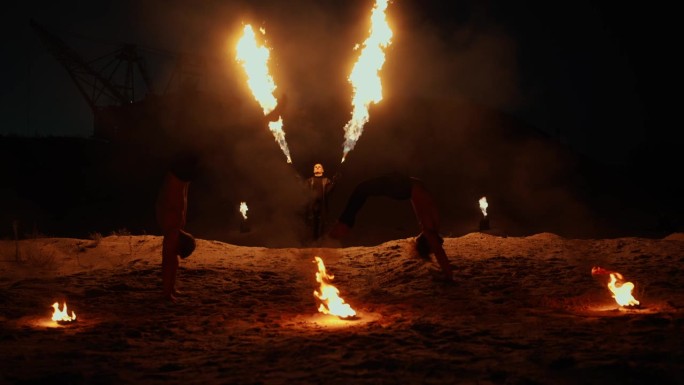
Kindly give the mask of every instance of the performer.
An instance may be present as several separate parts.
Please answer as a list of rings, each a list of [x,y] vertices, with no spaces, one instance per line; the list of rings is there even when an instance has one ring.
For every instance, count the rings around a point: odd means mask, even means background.
[[[335,186],[337,175],[331,179],[324,176],[324,166],[320,163],[316,163],[313,167],[313,175],[305,180],[306,186],[310,194],[306,210],[306,219],[308,224],[312,231],[312,239],[316,242],[322,235],[328,209],[328,198]]]
[[[156,204],[156,216],[163,233],[162,256],[162,277],[163,295],[168,299],[175,302],[179,292],[176,287],[176,280],[179,263],[179,257],[184,259],[191,255],[196,245],[194,237],[184,230],[186,223],[188,191],[191,182],[195,179],[197,171],[197,158],[195,154],[187,153],[177,155],[164,177],[163,183]]]
[[[430,253],[434,253],[436,259],[441,268],[446,280],[452,280],[452,269],[442,245],[443,240],[439,233],[439,216],[434,198],[426,188],[421,180],[396,173],[392,173],[366,180],[356,186],[336,224],[328,235],[335,239],[340,239],[348,234],[355,223],[356,215],[369,196],[383,196],[398,200],[410,200],[422,232],[416,238],[416,247],[419,254],[424,258],[428,258]]]

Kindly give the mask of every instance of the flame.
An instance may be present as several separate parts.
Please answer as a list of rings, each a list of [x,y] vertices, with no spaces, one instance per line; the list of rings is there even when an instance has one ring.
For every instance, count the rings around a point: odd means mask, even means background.
[[[378,74],[385,61],[384,49],[391,43],[392,31],[387,23],[385,12],[388,5],[388,0],[376,0],[371,16],[371,23],[370,34],[363,44],[363,48],[359,58],[355,64],[348,79],[353,88],[352,104],[353,108],[352,117],[344,127],[345,138],[342,162],[344,162],[347,155],[354,147],[363,131],[363,126],[369,121],[369,113],[368,109],[371,103],[379,103],[382,99],[382,89],[381,80]]]
[[[244,219],[247,219],[247,215],[248,207],[246,203],[247,202],[241,202],[240,205],[240,209],[239,209],[242,214]]]
[[[483,196],[479,201],[479,205],[484,217],[488,216],[486,211],[488,207],[488,201],[487,203],[486,197]]]
[[[55,302],[52,306],[54,310],[52,317],[52,321],[59,322],[71,322],[76,320],[76,314],[72,311],[70,316],[68,315],[66,302],[64,302],[62,310],[59,310],[58,302]]]
[[[635,306],[641,303],[632,296],[632,291],[634,288],[634,284],[631,282],[626,282],[622,283],[623,279],[622,275],[616,272],[612,272],[614,273],[610,273],[610,282],[608,283],[608,287],[612,293],[613,297],[620,306]]]
[[[262,108],[264,115],[266,115],[274,110],[279,103],[273,94],[276,88],[275,83],[268,70],[268,63],[270,52],[268,47],[260,45],[256,42],[256,37],[251,25],[247,24],[244,28],[242,38],[238,41],[236,58],[237,62],[241,63],[247,76],[247,83],[254,97]],[[282,117],[278,116],[278,121],[268,123],[269,130],[272,132],[276,141],[287,158],[287,163],[292,163],[291,157],[287,143],[285,139],[285,134],[282,128],[283,124]],[[260,32],[265,35],[265,31],[260,28]]]
[[[328,283],[334,279],[334,276],[327,273],[323,260],[320,257],[316,256],[314,261],[318,266],[318,270],[316,273],[316,280],[320,285],[319,291],[314,290],[314,296],[321,301],[318,311],[324,314],[329,314],[337,316],[341,318],[349,318],[354,317],[356,313],[339,295],[339,290],[334,286]]]

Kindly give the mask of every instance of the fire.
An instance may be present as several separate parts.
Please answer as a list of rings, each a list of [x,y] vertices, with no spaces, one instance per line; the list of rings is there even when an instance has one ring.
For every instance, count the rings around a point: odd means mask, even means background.
[[[610,281],[607,285],[612,294],[613,297],[620,306],[636,306],[641,303],[632,296],[632,292],[634,288],[634,284],[631,282],[624,282],[623,276],[617,272],[604,269],[600,267],[592,267],[592,275],[607,274],[610,276]]]
[[[52,317],[52,321],[59,322],[72,322],[76,320],[76,314],[72,311],[70,316],[68,315],[66,301],[63,305],[62,310],[60,310],[58,302],[55,302],[52,306],[54,310]]]
[[[275,109],[278,103],[273,93],[276,88],[275,82],[269,73],[268,66],[268,62],[270,55],[270,49],[257,43],[255,34],[251,26],[248,23],[244,28],[242,38],[238,41],[236,59],[243,67],[247,76],[247,83],[254,97],[262,108],[264,115],[267,115]],[[268,124],[270,130],[273,134],[276,141],[287,158],[287,163],[292,163],[291,157],[287,143],[285,139],[285,134],[282,128],[283,124],[282,117],[279,116],[277,121]],[[265,36],[265,31],[261,28],[260,32]]]
[[[246,203],[247,202],[241,202],[240,205],[240,209],[239,209],[242,214],[243,218],[246,219],[247,219],[247,215],[248,207]]]
[[[323,260],[320,257],[316,256],[313,262],[317,263],[318,269],[316,273],[316,280],[320,285],[319,291],[314,290],[314,296],[321,301],[318,311],[324,314],[329,314],[337,316],[340,318],[351,318],[356,315],[356,311],[352,309],[350,305],[345,302],[339,295],[339,290],[334,286],[328,283],[334,279],[334,276],[327,273]]]
[[[345,138],[342,162],[344,162],[347,155],[354,147],[363,131],[363,126],[369,121],[369,113],[368,109],[371,103],[379,103],[382,99],[382,89],[381,80],[378,74],[385,61],[385,55],[383,49],[391,44],[392,32],[386,20],[385,12],[388,5],[388,0],[376,0],[371,16],[371,23],[370,34],[363,44],[363,48],[359,58],[355,64],[348,79],[353,88],[352,104],[353,108],[351,120],[344,126]]]
[[[483,196],[479,201],[479,205],[482,212],[485,217],[487,216],[487,212],[488,204],[486,197]]]
[[[623,277],[618,273],[610,273],[610,282],[608,283],[608,287],[613,294],[613,297],[620,306],[635,306],[641,303],[632,296],[632,290],[634,289],[634,285],[632,282],[628,282],[620,283],[623,281]]]

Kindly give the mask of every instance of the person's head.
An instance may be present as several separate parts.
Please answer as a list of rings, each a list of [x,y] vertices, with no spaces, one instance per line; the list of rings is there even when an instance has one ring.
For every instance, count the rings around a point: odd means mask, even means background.
[[[323,165],[319,163],[316,163],[313,168],[313,172],[314,176],[319,176],[317,177],[323,176],[324,170]]]

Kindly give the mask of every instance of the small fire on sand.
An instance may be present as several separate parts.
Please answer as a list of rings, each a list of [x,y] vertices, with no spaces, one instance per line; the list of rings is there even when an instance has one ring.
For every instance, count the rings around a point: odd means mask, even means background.
[[[356,311],[339,296],[339,290],[334,286],[329,283],[335,278],[332,274],[328,274],[323,261],[320,257],[316,256],[313,262],[317,263],[318,269],[316,273],[316,280],[320,285],[319,290],[314,290],[314,296],[321,301],[321,303],[318,309],[319,313],[334,315],[344,320],[350,320],[357,319],[356,315]]]
[[[68,324],[76,321],[76,315],[72,310],[71,315],[68,314],[66,302],[64,302],[61,310],[60,311],[58,302],[55,302],[52,306],[54,310],[52,317],[52,321],[53,321],[59,324]]]
[[[631,282],[626,282],[621,274],[617,272],[608,270],[600,267],[592,267],[592,275],[610,275],[610,280],[607,285],[607,286],[611,292],[613,297],[618,304],[623,307],[636,307],[640,305],[640,302],[631,295],[635,285]]]

